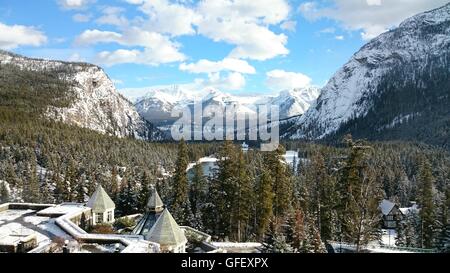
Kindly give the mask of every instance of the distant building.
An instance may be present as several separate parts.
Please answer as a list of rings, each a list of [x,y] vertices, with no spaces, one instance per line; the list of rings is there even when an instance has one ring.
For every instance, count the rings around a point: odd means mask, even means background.
[[[176,222],[168,210],[164,208],[164,205],[156,189],[152,188],[150,197],[146,207],[146,210],[142,218],[133,231],[133,234],[144,236],[145,240],[158,243],[162,252],[184,253],[186,250],[187,239],[184,232]]]
[[[383,220],[383,228],[388,229],[395,229],[397,226],[397,222],[403,219],[403,214],[402,212],[396,204],[388,200],[383,200],[380,204],[379,208],[380,208],[382,214]]]
[[[106,192],[100,184],[99,184],[96,190],[89,200],[86,206],[92,209],[92,225],[96,225],[104,223],[110,224],[114,223],[115,219],[114,210],[115,212],[115,205],[113,201]]]
[[[408,216],[408,215],[413,213],[418,214],[420,210],[419,206],[418,205],[415,201],[411,201],[409,207],[401,208],[400,209],[400,210],[404,216]]]

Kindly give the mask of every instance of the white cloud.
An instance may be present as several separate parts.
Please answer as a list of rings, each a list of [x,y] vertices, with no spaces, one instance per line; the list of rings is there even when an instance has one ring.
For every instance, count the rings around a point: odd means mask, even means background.
[[[124,36],[119,33],[108,31],[102,31],[95,29],[93,30],[88,30],[84,31],[81,35],[76,38],[76,44],[81,45],[93,45],[99,43],[112,43],[114,42],[123,44],[122,40]]]
[[[89,22],[91,20],[92,16],[91,14],[86,14],[78,13],[74,15],[73,14],[72,19],[76,22],[81,22],[79,23]]]
[[[188,64],[184,63],[180,64],[179,69],[182,71],[187,71],[191,73],[212,73],[224,71],[229,71],[238,72],[244,74],[256,74],[256,69],[247,62],[243,60],[229,58],[225,58],[224,60],[216,62],[211,61],[207,60],[201,60],[196,63],[192,63]]]
[[[364,40],[368,40],[373,38],[393,27],[397,25],[407,18],[424,11],[439,7],[447,3],[448,0],[355,0],[333,0],[333,5],[323,7],[317,2],[307,2],[300,5],[299,10],[308,20],[315,20],[321,18],[329,18],[339,21],[347,30],[361,31],[361,35]]]
[[[122,13],[126,10],[123,8],[119,7],[107,6],[102,9],[102,11],[103,15],[96,20],[96,24],[97,23],[101,25],[109,25],[121,27],[128,25],[128,20]]]
[[[76,40],[76,44],[81,45],[92,45],[100,43],[116,43],[123,46],[132,47],[132,49],[121,49],[114,51],[105,51],[101,52],[97,55],[96,62],[108,66],[112,66],[116,64],[129,63],[147,64],[154,66],[164,63],[171,63],[185,60],[186,58],[183,54],[179,52],[179,45],[173,42],[168,38],[158,33],[145,31],[135,27],[126,29],[123,33],[95,30],[88,30],[81,34]],[[142,50],[134,48],[138,47],[145,48]]]
[[[301,73],[292,72],[288,72],[283,70],[273,70],[266,73],[266,85],[271,89],[276,91],[289,89],[296,88],[300,88],[305,87],[311,85],[311,78]]]
[[[156,48],[156,50],[151,48],[146,48],[143,50],[132,49],[134,50],[121,49],[114,51],[103,51],[96,55],[96,62],[103,65],[108,66],[113,66],[119,64],[131,63],[138,64],[144,64],[153,66],[157,66],[164,63],[169,63],[181,61],[185,60],[185,56],[172,47],[163,47],[159,48]]]
[[[199,89],[210,87],[228,91],[233,91],[240,90],[245,87],[246,83],[246,79],[242,74],[237,72],[233,72],[229,73],[224,77],[218,72],[216,73],[211,73],[207,79],[195,79],[194,85]]]
[[[339,36],[335,36],[336,41],[337,40],[341,40],[341,41],[345,39],[343,35],[337,35]]]
[[[135,60],[139,63],[147,62],[152,65],[185,60],[185,56],[179,51],[180,45],[172,40],[176,37],[186,35],[202,35],[216,42],[226,42],[234,47],[223,61],[213,62],[206,60],[202,60],[197,63],[181,64],[180,69],[196,73],[211,73],[223,71],[237,72],[246,74],[255,73],[253,68],[241,59],[261,60],[262,61],[289,54],[287,47],[288,38],[285,34],[272,31],[270,26],[279,26],[284,30],[295,30],[296,22],[289,20],[291,9],[287,0],[205,0],[196,2],[177,0],[123,0],[129,4],[134,5],[143,13],[145,18],[138,16],[132,20],[125,17],[122,8],[107,7],[102,10],[103,15],[95,21],[99,24],[105,24],[115,26],[120,31],[85,30],[76,40],[77,45],[94,45],[98,43],[115,43],[128,47],[113,51],[105,51],[100,53],[97,59],[107,65],[112,65],[116,63],[131,62]],[[211,72],[193,72],[206,70]]]
[[[230,57],[239,58],[261,60],[267,60],[282,55],[286,55],[290,52],[286,47],[288,37],[283,34],[276,34],[269,29],[269,25],[274,25],[279,24],[286,20],[289,16],[290,8],[287,2],[283,0],[263,0],[259,1],[243,0],[230,1],[224,0],[201,1],[197,9],[203,18],[197,23],[197,32],[217,42],[222,41],[236,46],[229,55]]]
[[[7,25],[0,22],[0,48],[9,50],[16,48],[20,46],[40,46],[46,43],[47,39],[46,35],[42,32],[31,26],[15,25]]]
[[[147,30],[168,34],[174,36],[187,35],[196,34],[193,25],[200,17],[193,9],[177,3],[171,3],[166,0],[159,0],[137,1],[129,1],[130,2],[135,2],[135,4],[142,4],[140,10],[150,18],[145,22],[143,27]]]
[[[297,23],[296,21],[289,20],[284,22],[283,22],[280,26],[281,29],[286,30],[293,32],[295,32],[296,31]]]
[[[144,21],[141,27],[146,30],[171,35],[169,36],[192,35],[196,34],[202,35],[216,42],[224,42],[235,46],[228,57],[261,60],[270,59],[282,55],[286,55],[290,52],[286,47],[288,37],[283,34],[276,34],[270,29],[271,25],[283,24],[284,29],[291,29],[295,26],[293,21],[288,21],[290,11],[290,7],[286,0],[262,0],[258,1],[248,0],[206,0],[195,3],[188,1],[148,0],[126,0],[130,4],[139,5],[139,9],[149,17]]]
[[[64,9],[70,10],[74,10],[85,9],[88,5],[93,3],[97,1],[95,0],[58,0],[58,4]]]

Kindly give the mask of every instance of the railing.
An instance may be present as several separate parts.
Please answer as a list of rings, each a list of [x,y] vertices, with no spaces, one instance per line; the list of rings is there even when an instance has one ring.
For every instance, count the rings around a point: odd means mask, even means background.
[[[375,245],[368,245],[366,246],[360,246],[361,250],[373,251],[376,250],[384,250],[382,249],[388,250],[399,251],[417,253],[435,253],[439,252],[435,249],[412,248],[410,247],[389,246],[379,245],[381,246]],[[329,243],[333,246],[334,249],[339,249],[341,246],[343,249],[352,250],[356,250],[356,245],[343,242],[330,241]]]
[[[390,246],[381,246],[382,249],[398,250],[403,251],[407,251],[417,253],[436,253],[439,252],[435,249],[414,248],[408,247]]]

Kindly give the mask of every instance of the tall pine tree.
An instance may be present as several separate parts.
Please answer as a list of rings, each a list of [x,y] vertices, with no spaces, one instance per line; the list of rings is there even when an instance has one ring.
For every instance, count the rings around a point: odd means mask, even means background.
[[[435,217],[435,209],[433,197],[433,190],[434,178],[432,174],[431,165],[426,158],[422,158],[419,168],[419,200],[421,208],[419,214],[421,222],[421,248],[432,248],[433,246],[434,233]]]
[[[193,218],[190,206],[189,198],[189,187],[187,175],[187,169],[189,161],[188,150],[187,146],[184,140],[181,140],[178,146],[178,157],[176,163],[175,170],[175,174],[173,178],[173,185],[172,183],[173,195],[171,209],[173,215],[178,222],[183,225],[189,225]]]

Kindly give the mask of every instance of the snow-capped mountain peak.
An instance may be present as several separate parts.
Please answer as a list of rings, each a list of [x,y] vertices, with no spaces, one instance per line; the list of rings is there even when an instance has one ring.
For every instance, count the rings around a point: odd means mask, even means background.
[[[272,105],[276,105],[280,107],[280,118],[284,119],[303,114],[316,99],[319,95],[320,89],[317,87],[298,88],[290,90],[285,90],[275,95],[268,95],[264,94],[253,96],[233,95],[211,87],[200,90],[196,90],[190,91],[178,86],[172,86],[168,87],[160,87],[149,90],[146,95],[136,100],[136,107],[139,113],[148,120],[157,123],[167,123],[174,122],[170,112],[176,107],[187,107],[191,106],[196,102],[202,102],[204,108],[210,105],[217,105],[222,106],[233,105],[237,112],[254,112],[258,105],[265,104]]]
[[[443,56],[444,53],[448,54],[450,46],[450,3],[443,7],[417,15],[404,21],[399,27],[383,34],[374,39],[360,49],[329,81],[322,89],[321,94],[316,103],[301,117],[296,121],[297,129],[287,133],[284,137],[295,138],[323,138],[335,132],[349,120],[365,116],[371,108],[373,104],[370,98],[379,90],[382,79],[391,72],[393,68],[410,67],[419,72],[427,65],[430,58]],[[440,62],[445,65],[444,57]],[[414,73],[409,76],[414,78]]]

